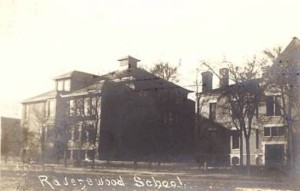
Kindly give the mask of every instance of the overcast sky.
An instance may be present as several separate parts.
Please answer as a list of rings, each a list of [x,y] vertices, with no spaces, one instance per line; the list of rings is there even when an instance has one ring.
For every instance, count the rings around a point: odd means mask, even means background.
[[[1,65],[0,76],[1,80],[0,115],[9,116],[19,116],[18,106],[22,100],[39,94],[54,88],[53,77],[74,70],[78,70],[98,74],[102,74],[119,68],[117,59],[128,54],[141,60],[140,64],[149,66],[159,61],[168,61],[175,66],[181,59],[181,85],[191,85],[195,79],[196,69],[202,59],[217,63],[225,57],[236,63],[241,63],[267,48],[271,48],[280,45],[284,47],[296,36],[300,37],[300,4],[299,0],[272,1],[254,0],[249,1],[233,0],[184,0],[92,0],[0,0],[0,61]]]

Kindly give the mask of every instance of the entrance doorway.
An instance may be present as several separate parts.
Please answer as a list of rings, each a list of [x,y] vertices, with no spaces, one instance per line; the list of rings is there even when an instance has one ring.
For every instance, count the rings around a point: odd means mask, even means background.
[[[269,145],[265,145],[265,164],[266,166],[275,165],[280,165],[280,166],[284,164],[284,144],[271,144]]]

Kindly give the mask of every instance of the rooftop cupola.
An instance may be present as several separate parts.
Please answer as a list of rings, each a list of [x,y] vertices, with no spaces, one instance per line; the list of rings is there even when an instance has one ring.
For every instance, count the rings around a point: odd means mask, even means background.
[[[137,62],[141,61],[137,59],[128,55],[128,56],[125,57],[118,60],[119,62],[120,60],[120,67],[123,69],[137,68]]]

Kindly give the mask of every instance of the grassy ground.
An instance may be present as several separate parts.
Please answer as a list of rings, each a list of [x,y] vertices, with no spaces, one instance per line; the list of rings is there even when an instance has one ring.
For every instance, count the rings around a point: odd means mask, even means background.
[[[280,171],[271,170],[267,171],[256,169],[252,176],[243,175],[243,171],[236,169],[221,168],[215,169],[211,168],[205,171],[195,167],[189,167],[182,164],[181,166],[168,164],[162,165],[159,172],[154,164],[150,166],[139,164],[137,170],[133,165],[122,163],[112,163],[108,164],[104,162],[97,165],[95,169],[83,167],[77,168],[70,166],[66,168],[61,165],[53,165],[47,164],[43,166],[36,164],[25,164],[9,161],[6,163],[1,163],[1,181],[0,190],[198,190],[237,190],[240,188],[258,188],[261,190],[297,190],[296,184],[298,179],[288,177]],[[101,179],[110,181],[117,180],[121,176],[125,186],[114,186],[105,184],[98,186],[95,181]],[[45,180],[42,185],[40,178],[45,176],[50,183],[51,187]],[[159,183],[155,184],[155,181],[165,182],[166,186],[159,187]],[[88,185],[87,179],[94,180],[93,185]],[[56,186],[54,182],[55,178],[62,186]],[[68,185],[62,184],[67,176],[68,181]],[[71,178],[76,182],[76,186],[71,185]],[[84,182],[80,185],[78,179]],[[147,179],[149,184],[147,185]]]

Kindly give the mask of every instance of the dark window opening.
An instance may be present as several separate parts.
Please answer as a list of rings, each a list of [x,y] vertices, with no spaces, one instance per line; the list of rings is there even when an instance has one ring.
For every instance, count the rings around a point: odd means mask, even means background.
[[[266,99],[266,115],[269,116],[281,116],[281,106],[280,108],[281,102],[281,97],[279,96],[267,96]]]
[[[235,132],[232,136],[232,149],[239,149],[240,142],[238,141],[240,141],[239,137],[240,139],[239,134],[240,133]]]
[[[271,128],[269,127],[265,127],[264,130],[264,136],[271,136]]]
[[[214,120],[216,119],[216,103],[210,103],[209,106],[209,119]]]
[[[232,109],[231,107],[232,111],[232,115],[233,119],[238,119],[238,112],[239,110],[237,101],[232,101],[231,105]]]

